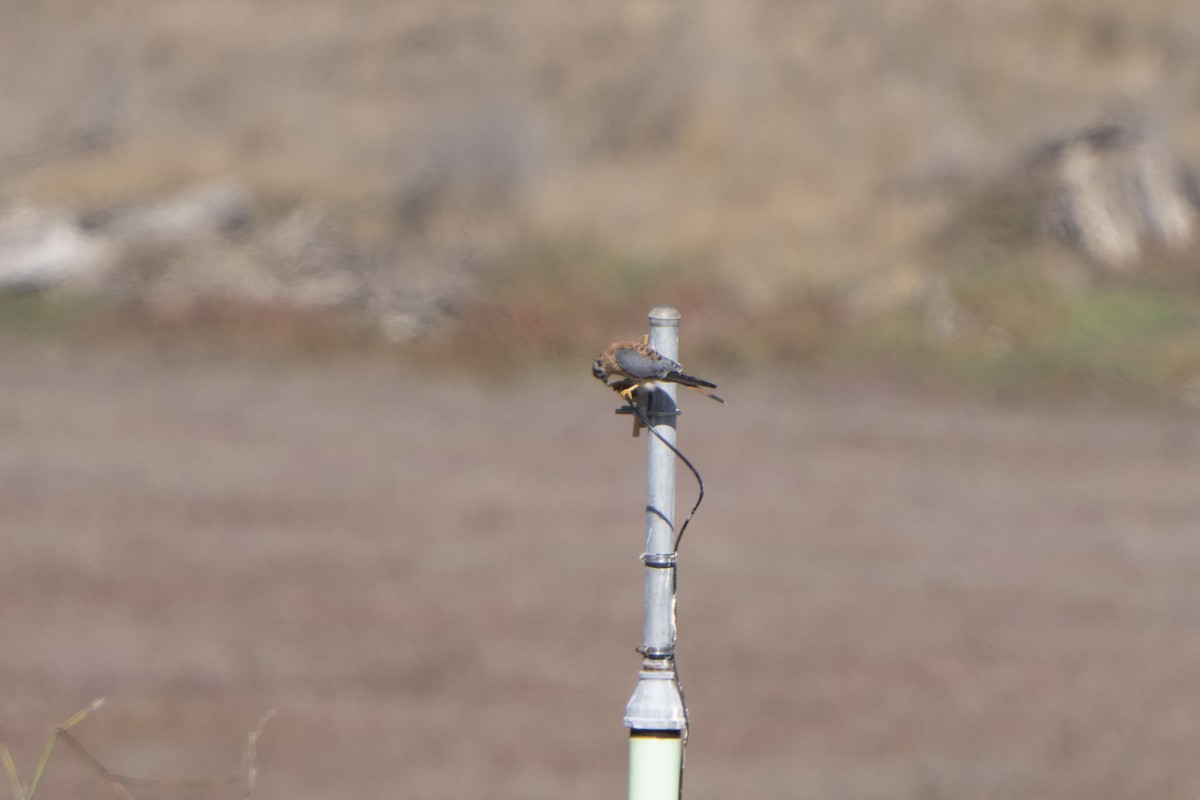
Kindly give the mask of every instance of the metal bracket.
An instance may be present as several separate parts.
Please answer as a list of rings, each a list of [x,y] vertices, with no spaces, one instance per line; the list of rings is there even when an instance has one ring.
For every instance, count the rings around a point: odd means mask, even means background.
[[[641,416],[639,416],[635,407],[631,405],[626,405],[616,409],[614,413],[620,415],[628,415],[634,417],[632,434],[635,438],[640,436],[640,431],[644,426]],[[643,415],[650,421],[654,423],[661,419],[671,419],[680,416],[682,412],[677,407],[676,409],[667,411],[649,410],[643,411]]]
[[[643,562],[646,567],[662,569],[672,569],[676,567],[678,562],[677,555],[673,553],[667,554],[657,554],[645,553],[642,557]]]
[[[642,412],[648,419],[663,418],[673,418],[681,415],[682,411],[677,409],[666,411],[658,411],[652,410]],[[620,415],[630,415],[637,416],[637,412],[634,406],[626,405],[616,409],[614,413]]]

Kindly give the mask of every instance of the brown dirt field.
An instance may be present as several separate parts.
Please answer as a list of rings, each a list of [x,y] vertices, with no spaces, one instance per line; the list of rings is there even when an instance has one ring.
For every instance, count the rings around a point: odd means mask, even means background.
[[[267,709],[278,710],[260,742],[261,798],[610,798],[624,795],[626,744],[621,717],[639,662],[643,447],[586,370],[495,385],[447,375],[424,381],[414,368],[377,358],[271,360],[208,355],[149,344],[97,344],[79,349],[39,341],[0,348],[0,642],[0,730],[28,781],[48,730],[100,694],[110,702],[76,731],[114,772],[160,779],[216,774],[236,768],[246,734]],[[680,442],[706,475],[710,495],[683,543],[680,604],[681,664],[693,720],[686,785],[689,798],[1165,798],[1200,794],[1200,535],[1200,422],[1182,412],[1082,404],[1007,409],[878,379],[796,375],[722,383],[728,406],[687,398]],[[45,798],[111,796],[68,749],[57,751],[43,790]],[[141,791],[138,798],[240,795]],[[681,472],[682,507],[694,488]]]

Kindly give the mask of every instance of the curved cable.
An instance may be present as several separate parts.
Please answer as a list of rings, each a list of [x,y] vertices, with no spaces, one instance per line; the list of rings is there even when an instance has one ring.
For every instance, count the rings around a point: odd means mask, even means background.
[[[697,480],[699,489],[698,498],[685,519],[676,536],[673,547],[673,552],[678,553],[679,547],[687,527],[705,497],[705,489],[704,482],[699,472],[689,459],[673,444],[660,434],[649,422],[641,408],[637,403],[630,403],[631,406],[643,425],[678,457],[689,469]]]

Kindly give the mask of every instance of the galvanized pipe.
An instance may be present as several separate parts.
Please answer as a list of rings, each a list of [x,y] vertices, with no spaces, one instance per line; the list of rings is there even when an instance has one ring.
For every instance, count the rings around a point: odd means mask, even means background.
[[[644,614],[644,654],[672,655],[676,637],[675,622],[675,572],[674,568],[676,456],[657,436],[647,436],[646,512],[646,556]],[[673,445],[677,444],[676,406],[678,387],[672,383],[663,383],[649,396],[647,417],[657,433]],[[657,306],[649,313],[650,333],[650,346],[669,359],[678,360],[680,312],[669,306]],[[669,560],[669,566],[661,564]]]
[[[643,659],[638,684],[626,708],[624,723],[630,730],[630,800],[678,800],[681,792],[683,753],[687,724],[686,712],[675,669],[676,615],[675,492],[675,454],[656,435],[647,436],[646,516],[645,549],[643,554],[644,580]],[[643,414],[653,430],[673,445],[677,442],[677,386],[662,382],[644,401]],[[670,359],[678,360],[680,312],[669,306],[657,306],[649,313],[651,347]]]

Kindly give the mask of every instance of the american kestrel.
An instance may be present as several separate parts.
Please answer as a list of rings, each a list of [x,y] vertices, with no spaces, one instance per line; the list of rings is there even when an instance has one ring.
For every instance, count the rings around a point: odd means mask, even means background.
[[[603,381],[631,403],[633,392],[644,385],[655,382],[675,383],[698,391],[722,403],[726,401],[709,391],[717,384],[684,373],[680,364],[662,355],[645,343],[630,341],[620,341],[607,346],[593,363],[592,370],[594,376]]]

